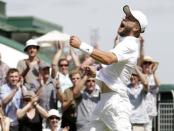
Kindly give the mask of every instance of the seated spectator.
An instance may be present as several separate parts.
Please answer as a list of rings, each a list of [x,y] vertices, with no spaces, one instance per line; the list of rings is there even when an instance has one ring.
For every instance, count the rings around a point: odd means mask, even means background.
[[[10,118],[5,116],[3,110],[3,106],[1,100],[0,103],[0,131],[9,131],[10,127]]]
[[[47,120],[49,128],[47,129],[42,130],[44,131],[69,131],[69,127],[66,127],[62,129],[61,127],[60,129],[61,116],[59,112],[55,109],[51,109],[50,111],[49,109],[48,116]]]
[[[16,114],[17,108],[18,110],[21,105],[22,91],[21,87],[20,78],[20,76],[19,71],[15,68],[10,68],[7,73],[7,83],[2,86],[0,92],[0,99],[2,100],[4,107],[4,114],[11,119],[10,126],[10,131],[18,131],[18,122]]]
[[[37,95],[36,97],[34,93],[35,92],[30,91],[26,91],[24,94],[22,101],[23,99],[23,104],[22,108],[18,109],[16,113],[17,115],[17,117],[19,121],[19,131],[42,131],[42,120],[43,118],[47,118],[48,116],[48,114],[46,110],[37,103],[38,99]]]

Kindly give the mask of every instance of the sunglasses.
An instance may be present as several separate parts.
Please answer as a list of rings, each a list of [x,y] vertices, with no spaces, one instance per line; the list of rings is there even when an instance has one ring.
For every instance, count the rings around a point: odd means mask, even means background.
[[[87,80],[87,82],[95,82],[95,80]]]
[[[67,64],[62,64],[58,65],[61,67],[65,66],[66,67],[69,65]]]
[[[60,120],[60,118],[56,116],[52,116],[48,118],[51,119],[55,119]]]

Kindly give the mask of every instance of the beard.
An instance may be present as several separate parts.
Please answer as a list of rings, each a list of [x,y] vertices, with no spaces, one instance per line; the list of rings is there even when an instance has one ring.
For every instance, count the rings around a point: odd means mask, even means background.
[[[118,34],[122,37],[128,36],[130,34],[131,30],[131,29],[127,27],[122,27],[124,28],[121,28],[118,30]]]
[[[127,24],[126,22],[122,21],[118,30],[118,34],[122,37],[128,36],[130,34],[131,30],[131,29]]]

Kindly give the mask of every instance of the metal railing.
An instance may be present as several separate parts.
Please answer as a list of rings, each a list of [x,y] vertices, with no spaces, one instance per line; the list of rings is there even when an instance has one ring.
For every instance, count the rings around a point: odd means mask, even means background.
[[[172,96],[172,100],[167,102],[159,102],[158,105],[158,131],[174,131],[174,90],[171,90]]]

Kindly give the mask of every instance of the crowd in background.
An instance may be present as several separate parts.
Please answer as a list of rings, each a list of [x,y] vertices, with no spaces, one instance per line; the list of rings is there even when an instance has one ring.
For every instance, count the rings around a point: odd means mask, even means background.
[[[101,94],[100,86],[96,84],[96,78],[95,80],[96,72],[107,65],[100,64],[89,56],[80,56],[73,48],[69,48],[69,54],[64,54],[63,49],[64,47],[62,43],[55,44],[56,51],[50,64],[46,63],[37,56],[40,46],[33,40],[31,40],[26,43],[24,50],[27,54],[29,58],[19,61],[16,68],[11,68],[0,60],[0,131],[49,131],[82,131],[90,121],[90,117],[96,105],[100,100],[100,92]],[[128,86],[127,91],[132,107],[132,114],[130,118],[133,131],[152,131],[152,122],[157,114],[156,101],[156,97],[158,92],[158,88],[160,84],[158,77],[156,76],[156,72],[159,63],[149,56],[144,55],[144,41],[142,37],[140,37],[141,44],[140,49],[141,54],[138,62],[132,75]],[[115,47],[120,39],[117,37]]]

